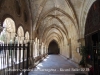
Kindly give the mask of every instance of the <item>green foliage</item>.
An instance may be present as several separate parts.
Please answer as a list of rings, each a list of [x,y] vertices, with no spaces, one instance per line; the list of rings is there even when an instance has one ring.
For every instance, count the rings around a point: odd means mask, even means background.
[[[85,68],[86,64],[86,60],[88,53],[88,49],[84,46],[82,46],[80,50],[80,54],[82,55],[82,58],[79,64],[80,65],[84,66]]]
[[[85,57],[89,54],[87,54],[88,52],[87,48],[84,46],[82,46],[80,50],[80,54],[84,57]]]
[[[84,68],[85,64],[83,58],[82,59],[79,64],[80,66],[81,64]]]

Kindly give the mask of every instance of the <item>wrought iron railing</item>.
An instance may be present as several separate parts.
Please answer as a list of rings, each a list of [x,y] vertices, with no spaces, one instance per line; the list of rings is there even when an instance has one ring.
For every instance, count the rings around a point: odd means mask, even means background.
[[[29,61],[29,59],[30,55],[29,57],[30,49],[30,43],[26,43],[28,44],[0,44],[0,75],[20,75],[21,72],[22,74],[23,75],[28,75]]]

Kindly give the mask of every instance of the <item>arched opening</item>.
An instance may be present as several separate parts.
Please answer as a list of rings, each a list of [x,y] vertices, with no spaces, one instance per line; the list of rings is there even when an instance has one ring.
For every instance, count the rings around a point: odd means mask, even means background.
[[[18,29],[17,34],[18,36],[17,37],[18,43],[23,44],[24,42],[24,38],[25,40],[24,35],[24,31],[21,25]],[[17,59],[18,61],[20,56],[20,60],[23,61],[23,50],[19,50],[21,51],[17,51],[17,56],[18,54]]]
[[[6,18],[3,23],[3,29],[0,35],[0,41],[3,41],[5,43],[10,43],[14,42],[14,38],[16,33],[15,32],[16,30],[15,25],[15,21],[14,23],[13,19],[9,18]]]
[[[60,54],[60,50],[58,45],[56,41],[54,40],[50,42],[48,49],[48,54]]]
[[[24,38],[25,42],[25,43],[29,42],[29,34],[28,30],[25,34],[25,40]]]
[[[92,50],[94,45],[95,47],[99,44],[100,40],[99,38],[100,30],[99,32],[100,26],[100,13],[98,12],[100,12],[99,8],[100,10],[100,5],[98,1],[97,1],[95,2],[94,2],[89,11],[86,22],[85,31],[85,43],[88,48],[89,52],[89,56],[90,54],[92,56],[92,60],[93,62],[93,57],[95,56],[93,56],[96,51],[91,51],[91,48]]]
[[[12,63],[13,60],[15,62],[16,55],[14,54],[16,54],[15,51],[16,50],[8,49],[9,48],[4,46],[5,43],[8,47],[10,45],[11,47],[11,44],[15,43],[15,39],[16,35],[15,31],[16,31],[15,23],[13,19],[9,17],[5,18],[2,24],[3,28],[2,26],[2,30],[0,34],[0,47],[4,47],[5,48],[7,49],[3,49],[1,48],[0,51],[0,57],[1,55],[0,60],[0,68],[4,68],[5,67],[1,65],[5,65],[6,66]],[[9,44],[9,45],[8,46],[8,44]]]
[[[99,66],[98,68],[96,67],[100,65],[100,59],[97,57],[100,57],[100,1],[98,0],[94,2],[91,7],[88,13],[88,14],[85,27],[85,44],[88,49],[88,56],[92,57],[91,58],[87,58],[87,62],[93,66],[94,66],[94,70],[95,74],[93,75],[99,75],[100,73],[99,67],[100,68]]]
[[[18,37],[18,43],[21,43],[21,45],[24,41],[24,31],[21,25],[18,29],[17,33]]]

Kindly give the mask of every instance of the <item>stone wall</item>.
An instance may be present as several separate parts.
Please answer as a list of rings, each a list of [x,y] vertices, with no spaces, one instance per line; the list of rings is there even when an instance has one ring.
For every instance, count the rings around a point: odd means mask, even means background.
[[[24,30],[24,32],[29,31],[30,34],[31,30],[31,26],[32,28],[31,21],[31,17],[29,9],[30,11],[30,9],[28,5],[25,4],[27,4],[27,0],[26,1],[20,0],[2,0],[4,1],[1,0],[0,5],[0,20],[1,26],[3,26],[3,22],[5,19],[5,18],[9,17],[13,19],[15,23],[16,29],[16,33],[19,26],[22,26]]]

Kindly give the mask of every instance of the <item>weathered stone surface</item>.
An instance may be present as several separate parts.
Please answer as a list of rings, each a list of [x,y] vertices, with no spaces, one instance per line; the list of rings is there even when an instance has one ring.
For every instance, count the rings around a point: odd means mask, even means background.
[[[33,70],[29,72],[29,75],[79,75],[77,74],[82,75],[80,74],[84,75],[87,75],[87,72],[86,71],[82,72],[82,70],[81,72],[82,68],[78,68],[80,67],[75,63],[71,61],[66,59],[65,57],[58,55],[50,55],[46,57],[46,59],[36,66],[36,68],[30,70]]]

